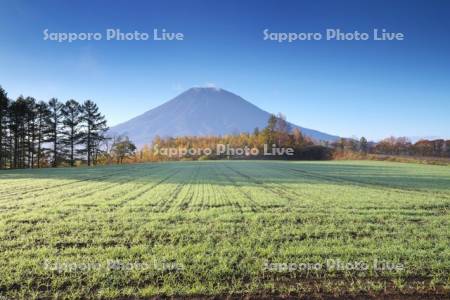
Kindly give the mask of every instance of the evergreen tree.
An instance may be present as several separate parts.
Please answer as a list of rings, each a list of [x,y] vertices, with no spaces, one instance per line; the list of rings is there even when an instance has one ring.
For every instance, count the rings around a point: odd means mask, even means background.
[[[91,101],[86,101],[83,106],[74,100],[69,100],[64,104],[53,98],[47,103],[42,101],[38,102],[33,98],[20,96],[14,101],[8,99],[6,91],[0,85],[0,168],[26,168],[43,167],[48,160],[54,168],[66,154],[71,166],[74,165],[77,145],[83,142],[87,146],[80,151],[86,154],[89,165],[96,161],[96,157],[102,152],[101,145],[105,140],[106,124],[105,118],[100,113],[96,104]],[[49,145],[49,149],[45,149],[43,145]],[[81,129],[85,129],[82,134]]]
[[[95,164],[95,159],[100,150],[100,145],[102,141],[106,139],[105,134],[108,128],[107,126],[105,117],[99,112],[99,108],[95,103],[90,100],[88,100],[83,103],[82,108],[82,112],[81,119],[83,123],[84,130],[81,136],[80,142],[84,144],[84,148],[79,151],[87,156],[87,162],[89,166],[94,162]]]
[[[9,100],[6,92],[0,85],[0,169],[6,167],[7,157],[7,144],[8,146],[7,138],[8,116],[9,104]]]
[[[275,133],[277,121],[277,117],[276,116],[272,114],[269,118],[267,126],[264,128],[263,132],[265,143],[269,144],[270,147],[275,141]]]
[[[27,168],[34,168],[34,163],[36,148],[35,149],[36,133],[36,127],[37,107],[36,100],[30,96],[25,99],[26,103],[25,119],[26,131],[25,135],[26,135],[25,141],[26,145],[25,144],[24,150],[28,153],[26,154],[27,162]]]
[[[25,149],[25,123],[27,108],[27,103],[23,96],[19,96],[16,101],[12,101],[9,112],[9,131],[11,136],[10,141],[10,154],[12,157],[12,168],[23,168],[25,165],[24,159]]]
[[[50,116],[50,112],[47,102],[41,101],[37,104],[36,111],[36,150],[37,158],[36,156],[37,164],[38,169],[43,165],[41,164],[43,155],[43,144],[46,139],[46,135],[49,131],[47,121]]]
[[[55,98],[51,98],[48,104],[48,107],[50,112],[47,118],[47,137],[46,142],[51,143],[52,147],[50,151],[52,155],[52,167],[56,167],[60,158],[61,141],[60,140],[62,121],[63,116],[62,113],[63,104]]]
[[[62,142],[67,150],[69,159],[70,166],[74,166],[75,158],[75,147],[79,142],[81,135],[80,131],[81,113],[81,105],[77,101],[73,100],[68,100],[65,104],[62,110],[64,128],[62,132],[63,137]]]
[[[368,142],[366,138],[365,137],[361,137],[359,144],[360,152],[365,153],[363,154],[367,154],[368,150]]]

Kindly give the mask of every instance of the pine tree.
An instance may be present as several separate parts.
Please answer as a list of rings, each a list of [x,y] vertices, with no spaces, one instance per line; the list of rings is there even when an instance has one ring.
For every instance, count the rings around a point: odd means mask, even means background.
[[[36,149],[35,147],[36,133],[36,128],[37,106],[36,101],[33,97],[28,97],[24,100],[26,101],[25,122],[26,129],[25,133],[26,137],[25,140],[26,144],[24,148],[27,153],[26,158],[27,156],[27,168],[34,168],[34,161]]]
[[[59,102],[57,98],[51,98],[48,104],[48,107],[50,112],[47,118],[47,137],[46,141],[52,144],[50,151],[52,155],[52,167],[56,167],[58,163],[60,156],[61,141],[60,140],[62,120],[62,110],[63,104]]]
[[[88,100],[83,103],[82,108],[82,114],[81,119],[83,123],[84,130],[81,136],[80,142],[84,144],[84,148],[79,151],[87,156],[87,162],[90,167],[94,158],[94,164],[98,153],[100,150],[100,145],[102,141],[106,139],[105,134],[108,128],[107,126],[105,117],[99,112],[99,108],[95,103],[90,100]]]
[[[269,117],[267,126],[264,128],[263,133],[265,141],[265,143],[270,145],[271,146],[275,141],[275,133],[277,121],[277,117],[273,114]]]
[[[79,143],[81,136],[80,130],[81,114],[81,105],[75,100],[72,99],[66,102],[62,110],[64,129],[62,132],[63,137],[62,142],[67,150],[68,152],[70,166],[74,167],[75,157],[75,147]]]
[[[27,102],[23,96],[19,96],[16,101],[12,101],[9,112],[9,131],[11,136],[10,143],[10,154],[12,157],[12,168],[23,168],[25,165],[24,159],[25,155],[25,140],[26,134],[25,130],[27,106]]]
[[[33,98],[20,96],[14,101],[8,99],[5,91],[0,85],[0,168],[27,168],[42,167],[46,161],[50,161],[52,166],[56,167],[65,153],[72,167],[74,164],[77,145],[82,142],[86,144],[86,149],[80,149],[86,153],[89,165],[96,161],[98,155],[103,152],[101,145],[105,140],[106,120],[100,113],[96,104],[91,101],[86,101],[82,106],[74,100],[70,100],[64,105],[54,98],[47,103],[42,101],[38,102]],[[43,145],[49,145],[49,149],[45,149]],[[81,129],[85,129],[83,135]]]
[[[8,119],[9,99],[8,99],[6,91],[0,86],[0,169],[6,167],[7,155],[7,135]]]
[[[365,154],[367,154],[368,150],[368,142],[366,138],[365,137],[361,137],[359,144],[360,151]]]
[[[36,121],[36,141],[37,167],[40,168],[43,154],[43,147],[42,149],[43,144],[46,139],[46,135],[49,131],[47,121],[50,115],[50,111],[46,102],[40,101],[37,105],[36,112],[37,110]]]

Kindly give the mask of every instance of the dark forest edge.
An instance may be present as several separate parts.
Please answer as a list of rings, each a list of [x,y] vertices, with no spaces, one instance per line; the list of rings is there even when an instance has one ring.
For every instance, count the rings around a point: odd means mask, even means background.
[[[367,139],[341,138],[333,143],[314,140],[302,134],[301,130],[297,128],[291,129],[283,114],[271,115],[264,129],[255,128],[254,132],[216,136],[156,137],[150,144],[138,149],[127,136],[107,137],[108,128],[105,116],[101,114],[97,105],[91,99],[80,103],[71,99],[64,103],[54,98],[46,102],[29,97],[20,96],[15,100],[9,99],[5,90],[0,87],[0,169],[57,167],[122,163],[136,163],[174,160],[257,159],[308,160],[352,159],[365,159],[450,165],[450,140],[439,139],[433,140],[421,140],[415,143],[404,137],[397,138],[391,137],[376,143],[367,141]],[[187,155],[176,157],[169,157],[161,155],[155,151],[155,147],[184,149],[214,148],[219,144],[228,145],[234,148],[256,148],[262,153],[265,145],[294,149],[294,155],[290,156],[285,155],[270,157],[262,155],[255,156],[241,155]]]
[[[68,166],[74,166],[82,164],[95,165],[101,152],[102,144],[106,139],[105,134],[108,128],[105,117],[100,113],[97,105],[92,100],[86,100],[81,104],[72,99],[64,103],[53,97],[47,102],[37,100],[31,97],[20,96],[15,100],[10,100],[5,90],[0,87],[0,168],[34,168]]]

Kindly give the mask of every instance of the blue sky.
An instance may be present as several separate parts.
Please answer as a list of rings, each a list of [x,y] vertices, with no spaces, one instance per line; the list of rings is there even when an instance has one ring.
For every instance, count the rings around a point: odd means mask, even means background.
[[[233,92],[268,111],[284,113],[290,121],[299,125],[343,136],[364,136],[374,139],[389,136],[433,136],[450,137],[450,1],[258,1],[60,1],[32,1],[0,0],[0,83],[14,99],[21,94],[43,100],[56,97],[64,101],[71,98],[79,100],[91,99],[97,102],[112,126],[125,121],[172,98],[184,90],[193,86],[215,85]],[[328,28],[338,28],[346,32],[358,31],[371,33],[374,28],[405,33],[405,41],[307,41],[284,43],[263,40],[263,32],[266,28],[273,32],[323,32]],[[132,31],[151,32],[155,28],[184,33],[185,41],[81,41],[61,43],[43,40],[43,31],[46,27],[51,32],[104,32],[108,28],[118,28],[124,32]]]

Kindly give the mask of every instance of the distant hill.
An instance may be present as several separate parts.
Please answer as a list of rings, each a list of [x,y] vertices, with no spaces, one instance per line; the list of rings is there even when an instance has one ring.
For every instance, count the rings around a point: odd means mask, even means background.
[[[113,127],[109,130],[109,135],[127,135],[138,147],[150,143],[156,135],[163,137],[172,136],[199,135],[220,135],[244,132],[251,132],[257,127],[262,128],[266,126],[270,113],[263,110],[237,95],[225,90],[217,88],[205,88],[192,88],[182,93],[173,99],[130,120]],[[334,141],[339,137],[318,131],[298,126],[290,123],[292,128],[297,127],[301,129],[304,135],[311,137],[317,140]]]

